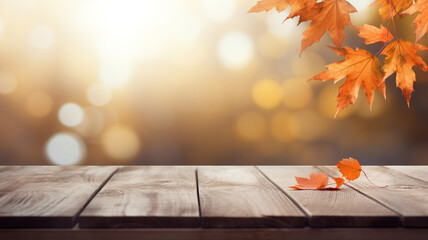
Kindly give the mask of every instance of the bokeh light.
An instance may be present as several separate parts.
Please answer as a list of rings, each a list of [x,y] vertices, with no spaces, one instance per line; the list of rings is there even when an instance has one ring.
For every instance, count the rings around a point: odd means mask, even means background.
[[[26,97],[26,101],[25,106],[27,111],[30,116],[37,118],[41,118],[46,116],[51,112],[53,105],[52,99],[49,95],[42,91],[36,91],[31,93]]]
[[[103,134],[102,139],[102,145],[105,152],[119,163],[125,163],[131,161],[133,157],[137,154],[141,147],[140,139],[137,134],[133,129],[128,126],[121,124],[115,124],[108,127]]]
[[[279,105],[281,101],[283,96],[283,92],[280,86],[277,82],[270,79],[265,79],[258,82],[253,86],[252,93],[252,98],[255,103],[260,107],[266,109],[272,109]]]
[[[111,90],[103,85],[98,83],[96,83],[91,85],[87,91],[87,98],[89,102],[96,106],[103,106],[109,103],[111,99],[112,95]]]
[[[62,132],[54,135],[49,139],[47,143],[45,148],[45,152],[50,162],[57,165],[75,165],[80,163],[85,158],[86,152],[86,148],[84,142],[76,135],[72,133],[66,132]]]
[[[230,31],[223,35],[219,42],[218,51],[218,55],[221,63],[226,67],[230,69],[237,70],[241,69],[248,65],[253,57],[254,53],[254,45],[252,40],[246,33],[238,31]]]
[[[91,107],[87,107],[83,108],[84,116],[83,121],[75,127],[74,128],[75,130],[84,136],[91,137],[97,136],[97,135],[101,133],[105,126],[106,121],[104,113],[102,111],[95,107],[89,106]]]
[[[0,72],[0,94],[9,94],[15,91],[17,84],[16,78],[11,74],[4,72]]]
[[[239,139],[246,141],[255,141],[263,139],[265,137],[267,128],[267,122],[264,116],[256,112],[246,112],[241,114],[236,121],[236,133]]]
[[[33,46],[40,49],[47,49],[51,47],[55,40],[55,34],[53,30],[48,26],[44,25],[39,25],[34,28],[31,32],[30,37],[30,41]]]
[[[81,107],[78,105],[74,103],[66,103],[60,107],[58,114],[58,117],[61,123],[66,126],[71,127],[77,126],[77,125],[81,123],[84,117],[84,113]]]
[[[304,107],[309,104],[312,98],[312,89],[310,84],[305,79],[295,78],[287,78],[283,83],[283,90],[284,92],[283,97],[285,106],[291,109],[299,109]]]

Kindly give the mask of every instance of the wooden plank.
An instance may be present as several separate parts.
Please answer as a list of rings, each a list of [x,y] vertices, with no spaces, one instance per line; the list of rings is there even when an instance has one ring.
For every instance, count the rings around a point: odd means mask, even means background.
[[[222,227],[226,228],[231,227],[301,227],[305,225],[306,217],[292,201],[267,179],[255,168],[250,166],[209,166],[205,167],[198,167],[198,178],[202,227]]]
[[[153,229],[143,228],[135,229],[0,229],[0,239],[15,240],[32,240],[36,239],[51,240],[73,240],[77,239],[82,240],[114,240],[118,239],[135,240],[167,240],[171,239],[178,240],[201,239],[206,240],[227,240],[231,239],[236,240],[284,240],[288,239],[299,240],[330,240],[334,239],[347,240],[400,240],[404,239],[415,240],[426,240],[428,233],[428,228],[248,228],[220,228],[215,229],[211,228],[184,228]]]
[[[386,167],[376,166],[362,166],[363,169],[375,184],[380,185],[390,185],[386,188],[378,188],[369,183],[363,176],[356,180],[347,184],[362,193],[372,198],[393,210],[401,215],[402,225],[406,227],[428,227],[428,186],[426,182],[410,177],[399,172]],[[324,170],[332,172],[337,172],[336,167],[322,167]]]
[[[309,166],[260,166],[259,169],[271,180],[292,198],[306,211],[309,216],[309,225],[313,227],[385,227],[398,226],[400,222],[399,216],[395,213],[374,201],[346,186],[342,186],[339,190],[330,191],[326,190],[296,190],[288,187],[296,184],[295,176],[304,177],[309,177],[310,173],[314,172],[318,173],[320,172],[317,168]],[[331,179],[332,186],[336,186],[335,185]]]
[[[117,167],[100,167],[88,166],[84,167],[72,166],[68,167],[58,166],[13,166],[0,169],[0,228],[34,228],[38,227],[65,228],[74,226],[78,215],[85,205],[95,194],[99,189],[117,169]]]
[[[428,166],[418,166],[412,165],[414,166],[387,166],[388,168],[393,169],[409,176],[415,178],[428,182]]]
[[[163,166],[155,166],[151,167],[147,166],[134,167],[124,167],[118,171],[99,193],[90,203],[81,215],[79,224],[81,228],[123,228],[172,227],[199,227],[199,216],[197,192],[195,167]]]

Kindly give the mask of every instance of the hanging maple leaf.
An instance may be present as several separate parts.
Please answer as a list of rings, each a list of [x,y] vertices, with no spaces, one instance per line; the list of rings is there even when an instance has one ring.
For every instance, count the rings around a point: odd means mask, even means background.
[[[301,53],[308,47],[314,43],[319,41],[326,31],[328,30],[333,43],[336,47],[340,47],[345,39],[344,26],[348,25],[352,26],[349,14],[357,11],[347,0],[326,0],[318,2],[310,8],[306,7],[295,14],[300,16],[299,23],[311,20],[312,21],[308,27],[303,33],[304,37],[301,44]]]
[[[383,50],[382,55],[386,56],[383,67],[385,74],[383,81],[396,71],[396,86],[400,88],[402,92],[406,99],[408,106],[410,106],[410,101],[411,95],[414,90],[413,88],[413,84],[416,80],[415,74],[412,68],[413,66],[417,66],[419,68],[424,71],[428,71],[428,68],[426,64],[418,54],[417,56],[417,51],[420,51],[428,49],[424,46],[417,44],[401,39],[399,39],[391,43]]]
[[[309,177],[310,178],[295,177],[298,184],[294,186],[290,186],[290,188],[299,189],[312,190],[316,189],[320,189],[324,187],[328,184],[328,176],[324,173],[318,173],[320,174],[315,173],[311,173]]]
[[[371,44],[381,42],[387,43],[394,39],[394,38],[391,33],[388,29],[381,25],[381,29],[371,25],[366,24],[360,27],[355,27],[359,32],[358,36],[365,39],[365,44]]]
[[[347,180],[352,181],[358,178],[360,175],[362,169],[359,163],[356,159],[352,158],[347,158],[349,159],[344,159],[340,161],[336,164],[339,170]]]
[[[296,1],[294,0],[261,0],[257,2],[255,6],[254,6],[248,11],[249,13],[256,12],[260,12],[265,11],[267,12],[274,8],[276,8],[277,11],[280,12],[284,11],[290,4],[290,2]]]
[[[375,2],[370,5],[371,6],[380,6],[379,10],[379,14],[382,18],[383,20],[387,20],[391,18],[391,15],[394,16],[398,14],[401,10],[405,10],[409,8],[413,3],[413,0],[376,0]]]
[[[428,0],[418,0],[416,3],[405,11],[401,13],[406,14],[413,14],[417,12],[420,12],[414,20],[412,24],[416,26],[415,35],[416,33],[416,42],[417,42],[424,36],[428,29]]]
[[[291,7],[290,12],[287,18],[286,19],[292,18],[295,17],[300,10],[311,7],[316,3],[316,0],[261,0],[247,12],[249,12],[249,13],[266,11],[267,12],[274,8],[279,12],[281,12],[285,10],[289,5]]]
[[[371,109],[375,90],[377,89],[385,96],[386,85],[383,81],[383,75],[380,69],[380,64],[378,59],[366,50],[358,49],[354,50],[346,46],[343,48],[332,48],[337,54],[345,57],[346,59],[342,61],[328,65],[328,70],[327,70],[312,78],[309,80],[319,80],[323,81],[332,80],[336,82],[346,77],[346,81],[339,89],[339,94],[337,98],[338,105],[335,117],[341,111],[350,104],[353,104],[357,98],[360,86],[363,87],[366,97]]]

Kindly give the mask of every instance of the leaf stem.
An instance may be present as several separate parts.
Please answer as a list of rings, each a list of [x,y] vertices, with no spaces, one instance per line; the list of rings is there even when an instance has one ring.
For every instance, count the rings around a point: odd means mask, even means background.
[[[381,49],[373,56],[375,56],[379,55],[384,49],[388,43],[388,34],[387,34],[385,42]],[[386,28],[389,29],[389,28],[391,21],[391,19],[388,23]]]
[[[395,10],[395,5],[394,7],[391,0],[389,0],[389,5],[391,18],[394,28],[397,40],[399,40],[400,39],[398,33],[395,23],[394,19],[394,15],[392,10],[393,6]]]
[[[364,174],[367,180],[373,185],[379,188],[385,188],[389,186],[387,185],[383,186],[379,186],[373,183],[368,177],[364,170],[361,170]]]

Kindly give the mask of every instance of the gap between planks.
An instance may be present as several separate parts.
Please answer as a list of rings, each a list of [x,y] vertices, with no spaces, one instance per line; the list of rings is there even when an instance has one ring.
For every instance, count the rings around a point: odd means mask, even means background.
[[[92,194],[87,201],[83,206],[78,212],[76,215],[73,228],[77,227],[79,222],[79,219],[80,215],[93,199],[103,188],[107,183],[122,167],[117,167],[116,170],[111,173],[100,185]]]

